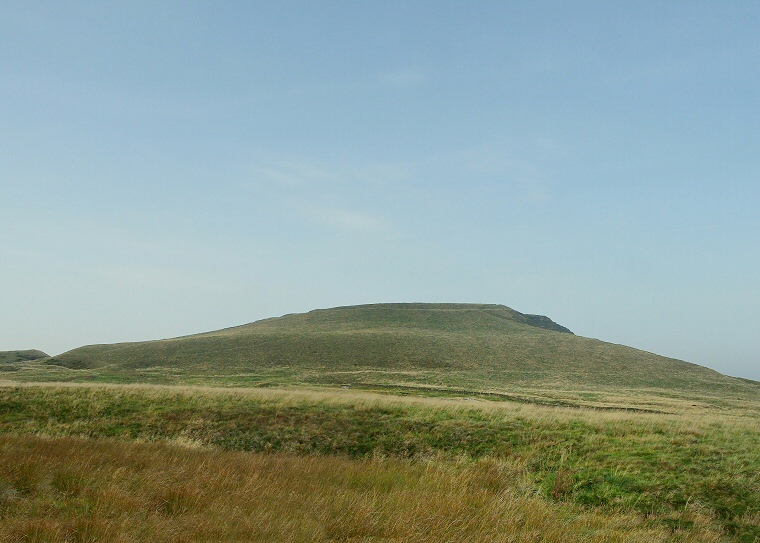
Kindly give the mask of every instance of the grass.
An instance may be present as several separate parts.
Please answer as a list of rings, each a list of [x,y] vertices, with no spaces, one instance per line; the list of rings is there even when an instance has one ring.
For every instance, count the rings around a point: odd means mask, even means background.
[[[697,507],[687,507],[678,525],[664,526],[635,514],[602,514],[563,502],[552,502],[535,495],[524,481],[520,467],[489,459],[461,464],[379,458],[305,457],[282,454],[263,455],[199,450],[175,445],[83,440],[79,439],[0,436],[0,453],[5,461],[0,468],[0,540],[4,543],[112,541],[116,542],[239,541],[336,541],[607,542],[639,541],[656,542],[718,542],[722,536],[713,522]]]
[[[760,433],[756,413],[741,409],[728,411],[693,408],[678,414],[652,414],[596,411],[515,403],[426,398],[392,398],[353,391],[219,390],[169,387],[79,386],[59,387],[19,386],[0,388],[0,433],[9,436],[83,437],[95,440],[192,443],[210,453],[243,451],[301,458],[338,458],[348,463],[382,459],[413,470],[424,464],[445,471],[455,466],[475,468],[485,462],[519,475],[523,491],[549,509],[566,507],[597,517],[639,519],[625,530],[644,529],[690,537],[705,533],[742,542],[760,541]],[[368,493],[380,491],[368,482]]]

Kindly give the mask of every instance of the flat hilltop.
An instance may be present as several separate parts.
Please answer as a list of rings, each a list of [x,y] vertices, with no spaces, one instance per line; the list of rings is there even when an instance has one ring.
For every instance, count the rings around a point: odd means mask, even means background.
[[[448,393],[545,402],[569,401],[580,404],[637,406],[639,392],[688,401],[715,398],[760,398],[760,383],[728,377],[701,366],[628,347],[576,335],[548,317],[522,313],[501,304],[418,304],[378,304],[330,308],[272,318],[236,327],[166,340],[86,346],[38,362],[34,371],[18,371],[16,377],[22,379],[240,386],[301,386],[356,387],[404,393]]]

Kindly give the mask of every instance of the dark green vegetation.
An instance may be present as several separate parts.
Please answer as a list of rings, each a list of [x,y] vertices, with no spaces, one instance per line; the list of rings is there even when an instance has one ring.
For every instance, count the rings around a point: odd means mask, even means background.
[[[18,380],[49,380],[255,386],[313,385],[416,390],[470,394],[489,392],[532,401],[563,402],[620,405],[609,395],[616,390],[646,390],[648,395],[721,401],[727,398],[760,398],[760,384],[730,378],[703,367],[627,347],[579,337],[545,317],[521,314],[504,306],[461,304],[381,304],[329,309],[285,316],[209,333],[159,341],[85,346],[20,369],[12,377]]]
[[[760,539],[760,432],[755,415],[727,414],[643,415],[486,402],[470,403],[430,399],[391,399],[356,393],[285,393],[273,391],[204,391],[196,389],[105,387],[63,387],[0,387],[0,433],[150,441],[179,440],[226,450],[293,453],[306,456],[399,457],[416,461],[430,459],[446,464],[490,459],[508,464],[511,470],[517,470],[549,501],[569,502],[611,513],[637,512],[662,526],[689,529],[694,508],[716,521],[733,540],[749,542]]]
[[[39,350],[20,350],[16,351],[0,351],[0,364],[6,364],[36,360],[49,357],[49,355]]]

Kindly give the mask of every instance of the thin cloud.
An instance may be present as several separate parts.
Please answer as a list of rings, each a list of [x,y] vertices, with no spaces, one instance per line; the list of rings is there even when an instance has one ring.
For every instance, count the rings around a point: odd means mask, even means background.
[[[267,181],[275,185],[296,188],[304,188],[318,184],[333,183],[339,183],[350,177],[350,173],[323,168],[304,159],[281,159],[268,161],[261,165],[255,165],[250,169],[255,180]]]
[[[390,234],[396,231],[389,221],[373,211],[385,201],[391,186],[397,186],[408,174],[403,168],[390,164],[367,164],[363,165],[341,164],[326,166],[306,158],[270,159],[263,164],[254,165],[249,168],[251,180],[243,185],[249,191],[260,183],[270,184],[272,204],[288,210],[298,219],[318,225],[346,231]]]
[[[132,288],[195,293],[199,292],[221,294],[229,294],[235,292],[235,288],[230,284],[217,281],[210,281],[199,274],[184,269],[151,265],[101,265],[94,269],[95,274],[117,285],[121,288]]]
[[[541,140],[516,145],[500,142],[465,148],[449,154],[429,157],[409,166],[412,178],[427,179],[448,179],[452,187],[461,187],[466,182],[469,186],[468,192],[481,192],[485,188],[497,189],[508,194],[517,201],[537,203],[549,201],[554,197],[547,183],[543,165],[562,155],[560,147]],[[437,184],[434,188],[440,189],[445,185]]]
[[[352,210],[333,207],[310,205],[302,205],[303,216],[316,223],[344,230],[368,233],[389,233],[392,229],[387,221],[379,217],[369,213]]]
[[[305,157],[295,158],[277,158],[269,160],[261,164],[255,164],[250,167],[252,179],[268,181],[276,185],[293,187],[326,186],[335,186],[349,184],[354,185],[358,183],[370,185],[401,181],[409,178],[409,172],[405,163],[378,163],[358,164],[342,163],[325,165]]]

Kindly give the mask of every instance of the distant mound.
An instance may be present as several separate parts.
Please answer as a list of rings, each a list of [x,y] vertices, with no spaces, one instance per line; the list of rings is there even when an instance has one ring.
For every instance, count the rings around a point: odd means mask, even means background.
[[[505,395],[520,389],[539,395],[553,391],[596,391],[601,389],[666,391],[669,396],[696,398],[716,393],[759,395],[760,384],[727,377],[705,367],[606,342],[577,336],[547,317],[521,313],[502,305],[460,304],[379,304],[331,308],[261,320],[253,323],[207,333],[165,340],[80,347],[44,362],[78,371],[67,378],[106,381],[266,386],[311,385],[466,391]]]
[[[15,351],[0,351],[0,364],[5,363],[10,363],[30,361],[49,357],[49,355],[39,350],[17,350]]]

